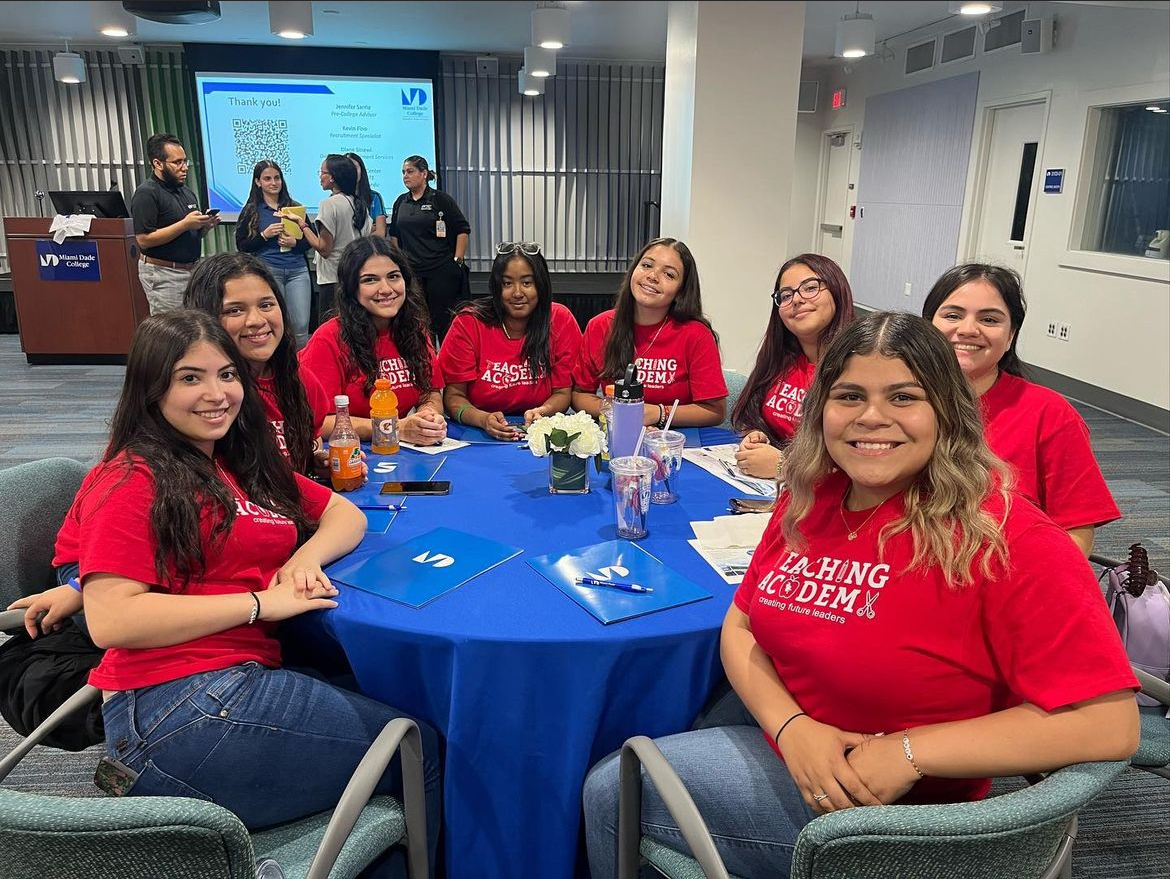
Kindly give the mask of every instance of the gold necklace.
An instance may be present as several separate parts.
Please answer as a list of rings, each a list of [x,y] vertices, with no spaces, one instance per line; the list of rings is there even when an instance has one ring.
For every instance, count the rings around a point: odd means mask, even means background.
[[[655,334],[645,349],[641,352],[642,356],[645,356],[653,346],[669,319],[669,315],[663,319],[663,320]],[[635,349],[635,357],[639,356],[638,353]]]
[[[842,499],[839,509],[840,515],[847,532],[847,539],[851,541],[855,540],[860,532],[877,513],[889,498],[879,503],[860,525],[855,529],[851,528],[845,516],[845,503],[849,493],[848,489]]]

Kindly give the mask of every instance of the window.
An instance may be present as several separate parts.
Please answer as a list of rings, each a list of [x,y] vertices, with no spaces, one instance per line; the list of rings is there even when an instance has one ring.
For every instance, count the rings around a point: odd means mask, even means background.
[[[1090,132],[1096,129],[1095,147],[1089,170],[1087,207],[1080,249],[1098,252],[1144,256],[1153,241],[1155,251],[1166,239],[1170,224],[1170,100],[1158,100],[1118,106],[1090,108]],[[1163,246],[1160,255],[1167,256]]]

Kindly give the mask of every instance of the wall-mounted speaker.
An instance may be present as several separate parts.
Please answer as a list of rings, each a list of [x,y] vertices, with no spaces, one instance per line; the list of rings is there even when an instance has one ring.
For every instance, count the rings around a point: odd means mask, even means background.
[[[134,44],[119,45],[116,51],[119,62],[124,65],[139,66],[145,64],[144,50],[142,46]]]
[[[1033,19],[1024,19],[1021,24],[1021,54],[1035,54],[1044,53],[1050,50],[1053,44],[1053,26],[1051,17]]]

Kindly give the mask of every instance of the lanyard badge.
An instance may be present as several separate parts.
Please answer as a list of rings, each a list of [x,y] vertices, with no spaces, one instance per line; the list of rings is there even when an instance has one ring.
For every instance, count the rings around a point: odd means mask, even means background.
[[[446,225],[443,219],[443,213],[441,210],[438,214],[438,218],[435,224],[435,234],[437,238],[446,238]]]

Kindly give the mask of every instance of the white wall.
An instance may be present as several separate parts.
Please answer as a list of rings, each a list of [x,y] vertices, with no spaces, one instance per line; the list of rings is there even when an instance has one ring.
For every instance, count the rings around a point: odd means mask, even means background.
[[[1045,94],[1049,99],[1049,115],[1036,169],[1065,168],[1064,191],[1060,195],[1037,193],[1030,234],[1028,263],[1024,279],[1030,314],[1020,336],[1020,353],[1029,363],[1165,409],[1170,409],[1170,264],[1144,264],[1140,270],[1166,273],[1155,280],[1128,274],[1135,258],[1080,259],[1069,247],[1089,105],[1170,97],[1170,11],[1041,3],[1028,4],[1029,16],[1052,15],[1056,20],[1057,47],[1043,55],[1019,55],[1017,46],[910,77],[903,75],[905,40],[898,42],[894,61],[864,60],[847,76],[839,67],[829,71],[806,71],[802,78],[824,77],[821,95],[846,86],[848,107],[799,117],[800,137],[854,122],[864,137],[865,97],[978,70],[980,82],[964,219],[956,261],[972,256],[971,211],[986,108],[1018,96]],[[1071,324],[1070,342],[1047,338],[1044,327],[1053,320]],[[803,155],[794,180],[817,176],[818,160]],[[793,217],[814,209],[815,199],[794,191]],[[918,42],[930,32],[920,30],[909,42]]]

